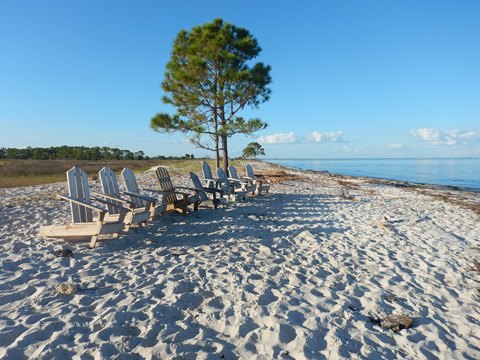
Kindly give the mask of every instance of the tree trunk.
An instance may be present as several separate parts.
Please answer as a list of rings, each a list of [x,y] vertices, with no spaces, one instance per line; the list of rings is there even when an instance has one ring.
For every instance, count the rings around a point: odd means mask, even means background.
[[[227,133],[227,123],[225,119],[225,111],[224,106],[223,104],[220,108],[219,116],[220,120],[220,135],[222,142],[222,149],[223,165],[223,169],[228,175],[228,146],[227,142],[228,138]]]
[[[228,137],[226,135],[222,135],[221,137],[222,143],[222,149],[223,165],[223,169],[228,175],[228,164],[229,166],[228,159],[228,152],[227,141]]]
[[[214,129],[215,133],[214,138],[215,146],[214,144],[215,150],[216,168],[219,168],[220,166],[220,158],[219,145],[218,126],[218,115],[216,111],[215,110],[214,117]]]
[[[219,168],[220,164],[220,156],[218,144],[218,138],[216,141],[215,155],[216,161],[216,168]]]

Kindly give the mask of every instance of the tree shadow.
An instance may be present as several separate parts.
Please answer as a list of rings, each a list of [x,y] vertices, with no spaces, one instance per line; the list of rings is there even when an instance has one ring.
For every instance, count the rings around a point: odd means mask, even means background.
[[[350,229],[349,227],[340,227],[332,220],[325,219],[324,215],[332,211],[332,207],[340,202],[331,196],[321,195],[307,195],[274,194],[267,196],[251,197],[242,202],[230,203],[216,210],[212,209],[201,209],[196,212],[189,212],[185,217],[178,214],[168,213],[143,228],[135,228],[117,240],[105,241],[102,245],[110,251],[122,250],[127,251],[132,248],[159,246],[167,248],[208,246],[234,239],[240,240],[253,238],[260,239],[263,244],[268,246],[273,238],[288,238],[300,231],[307,230],[314,235],[325,236],[334,232],[342,233]],[[360,203],[352,203],[348,206],[356,206]],[[144,240],[149,240],[147,245]]]

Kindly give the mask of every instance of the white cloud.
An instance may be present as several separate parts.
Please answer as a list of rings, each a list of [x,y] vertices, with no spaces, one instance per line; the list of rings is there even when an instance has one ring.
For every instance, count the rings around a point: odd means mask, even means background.
[[[258,137],[258,142],[264,144],[283,144],[294,143],[297,141],[297,137],[295,133],[294,132],[290,132],[288,133],[275,133],[270,135],[262,136]]]
[[[260,136],[257,141],[262,144],[283,144],[300,143],[298,142],[307,143],[343,143],[345,142],[342,137],[343,135],[343,131],[327,132],[323,132],[315,131],[304,136],[298,137],[294,132],[282,133],[276,133],[264,136]]]
[[[470,140],[476,138],[477,134],[473,131],[469,131],[463,132],[457,129],[454,129],[442,131],[436,129],[426,128],[422,128],[418,129],[414,129],[409,132],[411,136],[419,138],[433,145],[455,145],[459,142],[466,144]]]
[[[389,144],[388,147],[392,149],[403,149],[404,147],[404,145],[399,143],[391,143],[393,144]]]
[[[420,138],[425,141],[429,142],[438,141],[440,134],[439,130],[433,129],[423,128],[418,129],[410,130],[410,135]]]
[[[327,133],[323,133],[316,131],[314,131],[314,132],[305,136],[304,142],[328,143],[337,142],[344,142],[342,138],[343,132],[341,131],[331,132]]]

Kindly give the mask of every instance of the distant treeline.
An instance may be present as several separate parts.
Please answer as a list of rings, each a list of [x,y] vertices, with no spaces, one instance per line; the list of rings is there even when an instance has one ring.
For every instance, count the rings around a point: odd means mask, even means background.
[[[38,148],[27,147],[23,149],[11,148],[0,148],[0,159],[23,159],[46,160],[145,160],[168,159],[194,159],[194,155],[187,154],[181,157],[163,156],[162,155],[153,157],[146,156],[143,151],[139,151],[133,152],[129,150],[124,150],[116,148],[104,147],[65,146],[58,146],[60,147]]]

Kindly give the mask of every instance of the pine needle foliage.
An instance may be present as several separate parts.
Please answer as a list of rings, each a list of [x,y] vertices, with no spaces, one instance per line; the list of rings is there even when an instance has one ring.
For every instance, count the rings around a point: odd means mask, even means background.
[[[171,58],[167,65],[162,87],[165,93],[162,99],[165,104],[172,105],[176,110],[176,114],[158,113],[152,118],[150,125],[153,130],[164,133],[179,131],[188,134],[190,141],[198,147],[214,151],[218,168],[220,164],[220,151],[223,161],[222,166],[225,170],[228,166],[228,139],[236,134],[252,135],[257,131],[265,128],[267,124],[258,118],[246,119],[239,114],[246,107],[257,108],[270,97],[271,90],[268,86],[271,82],[271,67],[260,62],[253,63],[253,59],[259,55],[261,49],[257,41],[248,30],[235,26],[220,19],[214,21],[195,27],[190,31],[181,30],[174,41]]]

